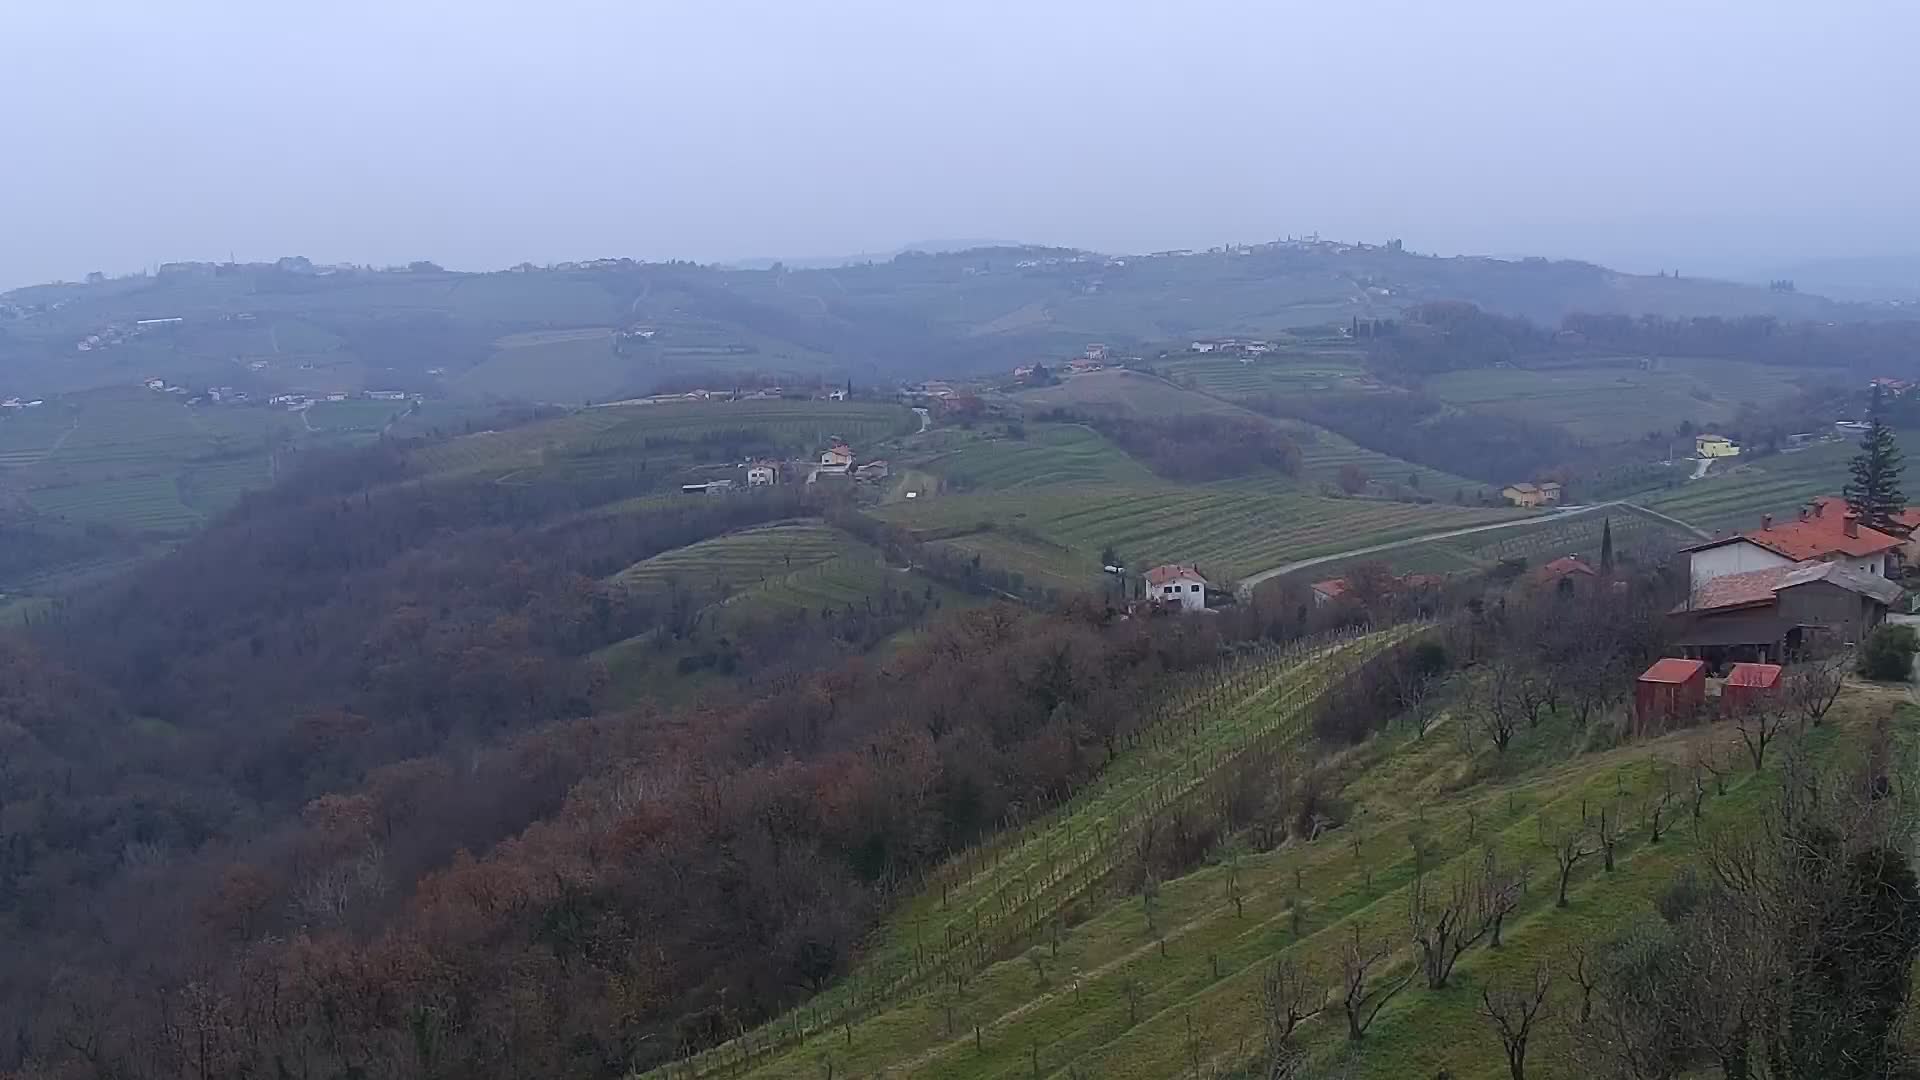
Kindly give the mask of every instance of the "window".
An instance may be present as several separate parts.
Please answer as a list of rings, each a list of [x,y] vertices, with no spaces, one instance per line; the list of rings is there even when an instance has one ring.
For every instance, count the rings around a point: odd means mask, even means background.
[[[1196,593],[1200,592],[1202,587],[1198,584],[1194,584],[1189,586],[1189,591]]]

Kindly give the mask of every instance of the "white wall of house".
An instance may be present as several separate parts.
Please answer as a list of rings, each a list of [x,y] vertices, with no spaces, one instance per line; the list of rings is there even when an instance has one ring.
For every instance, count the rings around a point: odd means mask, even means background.
[[[1834,560],[1854,571],[1872,576],[1889,577],[1888,564],[1890,556],[1884,553],[1865,557],[1835,556]]]
[[[1691,553],[1690,570],[1691,588],[1697,589],[1707,582],[1726,575],[1792,565],[1793,561],[1750,542],[1738,541]]]
[[[1185,611],[1206,610],[1204,584],[1196,579],[1186,578],[1151,588],[1151,592],[1154,598],[1166,603],[1178,603]]]

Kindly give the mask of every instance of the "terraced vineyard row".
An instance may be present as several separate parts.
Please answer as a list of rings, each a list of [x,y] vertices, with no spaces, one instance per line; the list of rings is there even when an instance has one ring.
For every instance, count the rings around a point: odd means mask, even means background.
[[[1348,633],[1296,644],[1214,673],[1164,707],[1141,747],[1060,809],[1011,837],[962,855],[933,877],[928,888],[891,923],[856,973],[786,1017],[661,1071],[664,1076],[694,1078],[742,1068],[814,1033],[833,1029],[944,982],[966,977],[1035,933],[1121,865],[1140,826],[1203,791],[1207,781],[1248,754],[1271,750],[1302,736],[1306,709],[1357,664],[1418,632],[1417,625],[1366,633]]]
[[[851,541],[841,533],[819,522],[789,522],[740,531],[665,552],[629,566],[611,579],[614,583],[637,587],[661,587],[673,582],[698,586],[716,580],[731,584],[746,583],[785,575],[837,557]]]
[[[1189,489],[1155,488],[1049,492],[1045,499],[1013,495],[952,496],[887,506],[880,516],[912,529],[964,528],[984,521],[1019,525],[1051,541],[1092,557],[1111,544],[1131,563],[1196,562],[1214,576],[1233,577],[1300,558],[1452,528],[1510,518],[1514,512],[1207,488]]]
[[[956,446],[941,449],[925,461],[916,461],[915,465],[980,490],[1006,490],[1067,484],[1151,484],[1154,479],[1151,473],[1102,436],[1085,426],[1064,424],[1029,424],[1025,438],[965,439]]]

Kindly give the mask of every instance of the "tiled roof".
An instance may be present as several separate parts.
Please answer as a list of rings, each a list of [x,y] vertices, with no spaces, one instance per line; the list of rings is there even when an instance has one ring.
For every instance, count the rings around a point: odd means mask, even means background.
[[[1900,546],[1902,540],[1861,524],[1856,529],[1857,535],[1849,536],[1845,533],[1847,505],[1843,499],[1831,495],[1815,499],[1816,512],[1805,517],[1740,534],[1750,542],[1795,561],[1841,554],[1853,557],[1865,557],[1890,551]]]
[[[1894,582],[1878,576],[1850,570],[1837,562],[1810,562],[1727,575],[1711,579],[1694,591],[1688,600],[1674,609],[1676,613],[1689,611],[1700,612],[1771,603],[1780,590],[1821,580],[1888,604],[1897,599],[1901,590]]]
[[[1194,566],[1175,564],[1168,564],[1150,568],[1145,575],[1148,585],[1159,586],[1183,580],[1197,581],[1205,585],[1205,579]]]
[[[1674,658],[1665,658],[1657,661],[1640,676],[1638,681],[1656,683],[1683,683],[1692,678],[1704,668],[1703,661]]]
[[[1556,581],[1575,575],[1596,576],[1595,571],[1582,560],[1574,556],[1564,556],[1545,563],[1534,572],[1536,580],[1544,582]]]
[[[1337,578],[1314,583],[1310,586],[1312,591],[1336,599],[1346,593],[1348,589],[1348,584],[1345,578]]]

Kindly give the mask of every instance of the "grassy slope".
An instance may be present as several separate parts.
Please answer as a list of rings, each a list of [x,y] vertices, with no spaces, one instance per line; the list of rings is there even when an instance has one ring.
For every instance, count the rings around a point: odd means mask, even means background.
[[[866,443],[911,430],[916,424],[910,410],[890,403],[777,401],[713,402],[583,409],[568,415],[501,431],[485,431],[426,446],[412,454],[415,462],[427,472],[511,471],[539,466],[564,457],[672,458],[676,449],[663,443],[658,450],[649,449],[648,440],[684,441],[685,452],[701,456],[701,439],[744,431],[761,432],[798,455],[810,455],[833,436],[846,437],[860,452]],[[721,451],[717,445],[704,456],[708,461]]]
[[[1443,725],[1422,740],[1389,737],[1350,753],[1343,762],[1354,816],[1324,840],[1242,858],[1238,873],[1245,915],[1228,900],[1226,867],[1214,865],[1162,886],[1156,919],[1166,943],[1148,931],[1138,898],[1115,899],[1063,934],[1057,949],[1038,940],[957,987],[907,999],[851,1027],[806,1040],[761,1063],[750,1075],[796,1079],[836,1073],[968,1078],[1050,1076],[1161,1077],[1248,1064],[1260,1045],[1255,990],[1266,963],[1279,954],[1324,972],[1340,942],[1358,926],[1369,936],[1404,941],[1405,892],[1413,873],[1411,835],[1424,836],[1430,872],[1443,881],[1491,845],[1508,866],[1532,866],[1534,882],[1499,951],[1478,947],[1463,958],[1448,989],[1430,992],[1418,978],[1381,1015],[1359,1048],[1356,1077],[1426,1077],[1444,1067],[1459,1079],[1505,1076],[1498,1043],[1476,1010],[1479,986],[1516,976],[1573,940],[1591,939],[1651,911],[1652,901],[1698,847],[1686,817],[1657,844],[1649,843],[1633,808],[1658,786],[1656,771],[1685,758],[1695,746],[1717,745],[1733,761],[1724,728],[1697,729],[1601,753],[1577,754],[1556,727],[1528,734],[1502,763],[1484,752],[1471,762]],[[1538,837],[1579,819],[1584,805],[1625,807],[1630,828],[1610,875],[1595,857],[1578,868],[1567,909],[1553,906],[1554,868]],[[1704,832],[1735,825],[1765,797],[1766,775],[1736,770],[1727,794],[1705,800]],[[1303,1028],[1302,1041],[1323,1062],[1349,1052],[1338,1011]],[[1815,741],[1833,741],[1885,705],[1856,689]],[[1555,1052],[1556,1035],[1548,1030],[1533,1050],[1536,1066]],[[1299,937],[1292,928],[1296,881],[1303,901]],[[1138,988],[1137,1022],[1130,1022],[1127,985]],[[1405,971],[1413,958],[1402,951],[1393,970]]]
[[[1665,522],[1623,507],[1533,525],[1417,544],[1367,556],[1316,566],[1302,572],[1309,581],[1337,577],[1347,568],[1359,562],[1382,561],[1397,573],[1445,573],[1488,570],[1506,559],[1520,559],[1533,566],[1563,555],[1579,555],[1592,562],[1598,559],[1604,522],[1611,522],[1616,554],[1624,556],[1648,546],[1667,553],[1699,538]]]
[[[1676,485],[1640,499],[1646,505],[1710,531],[1738,531],[1758,527],[1761,514],[1770,513],[1783,520],[1817,494],[1838,494],[1848,479],[1847,462],[1859,449],[1852,441],[1839,440],[1760,458],[1716,463],[1706,478]],[[1898,432],[1905,445],[1920,445],[1920,431]]]
[[[747,619],[861,605],[889,589],[931,598],[941,607],[966,605],[977,601],[920,575],[888,566],[878,551],[816,520],[797,520],[743,530],[665,552],[630,566],[608,580],[637,589],[663,589],[673,584],[705,592],[707,620],[701,641],[661,643],[648,634],[606,646],[595,655],[609,673],[608,701],[619,702],[645,697],[655,701],[677,699],[702,688],[712,677],[701,673],[690,678],[676,674],[675,665],[683,657],[699,653]],[[657,499],[641,499],[595,512],[643,512]]]
[[[1539,369],[1477,369],[1439,374],[1426,380],[1425,390],[1452,403],[1509,412],[1519,417],[1563,425],[1580,439],[1614,441],[1673,430],[1683,419],[1706,425],[1731,421],[1742,403],[1767,404],[1795,393],[1792,369],[1722,359],[1661,359],[1653,370],[1640,370],[1636,357],[1567,366]]]
[[[1289,433],[1301,447],[1303,470],[1298,484],[1311,488],[1336,482],[1342,465],[1359,465],[1372,478],[1400,484],[1410,475],[1418,478],[1421,489],[1446,498],[1457,490],[1478,491],[1483,484],[1360,447],[1341,435],[1298,420],[1272,420],[1213,393],[1181,387],[1151,375],[1124,369],[1108,369],[1065,379],[1059,385],[1020,392],[1011,399],[1031,413],[1050,408],[1094,409],[1147,417],[1204,416],[1234,417],[1274,425]]]
[[[1138,749],[1120,756],[1101,777],[1067,804],[1019,832],[964,854],[935,874],[932,886],[905,903],[875,935],[859,970],[797,1012],[750,1035],[745,1042],[695,1058],[693,1076],[725,1068],[743,1046],[771,1047],[784,1042],[793,1027],[827,1033],[848,1008],[862,1015],[872,1003],[919,994],[924,1003],[945,979],[974,973],[995,956],[1083,901],[1128,857],[1132,831],[1150,815],[1205,793],[1204,782],[1245,754],[1285,747],[1305,737],[1305,709],[1356,663],[1416,631],[1412,626],[1310,642],[1236,666],[1228,679],[1197,677],[1170,693],[1159,719]],[[894,1014],[884,1012],[852,1027],[856,1032],[873,1025],[888,1026]],[[777,1067],[769,1075],[799,1075]],[[831,1045],[829,1033],[812,1041]]]
[[[1169,561],[1198,562],[1205,571],[1224,577],[1237,577],[1287,561],[1467,525],[1507,519],[1515,512],[1323,497],[1290,493],[1262,494],[1228,488],[1089,488],[1048,490],[1043,497],[1024,492],[947,496],[890,504],[878,512],[883,518],[916,530],[963,529],[986,523],[1026,530],[1082,559],[1093,574],[1103,547],[1111,543],[1130,564],[1150,565]]]

